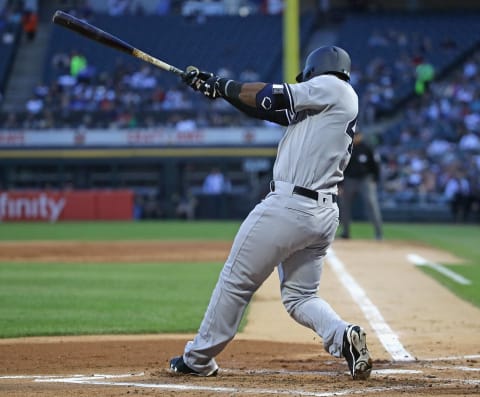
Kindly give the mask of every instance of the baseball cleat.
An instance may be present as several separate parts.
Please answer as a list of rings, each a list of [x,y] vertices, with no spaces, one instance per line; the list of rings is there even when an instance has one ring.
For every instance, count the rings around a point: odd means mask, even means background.
[[[205,374],[200,373],[192,369],[186,365],[184,361],[183,356],[175,356],[170,361],[170,369],[172,373],[177,374],[193,375],[198,376],[207,377],[212,376],[216,376],[218,372],[218,367],[209,373]]]
[[[369,353],[366,342],[366,333],[362,328],[356,325],[349,325],[344,332],[342,353],[347,362],[351,375],[354,380],[365,380],[369,378],[372,368],[372,360]]]

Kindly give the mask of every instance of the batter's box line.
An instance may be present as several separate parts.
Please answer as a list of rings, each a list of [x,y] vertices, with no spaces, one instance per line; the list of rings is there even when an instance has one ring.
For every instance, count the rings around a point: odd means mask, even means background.
[[[251,375],[302,375],[325,376],[335,376],[340,374],[342,372],[336,371],[300,371],[278,370],[264,369],[250,370],[246,370],[224,369],[220,368],[220,373],[244,375],[246,374]],[[420,370],[408,369],[393,368],[395,369],[384,369],[372,370],[372,375],[387,376],[391,375],[414,374],[420,374],[424,372]],[[350,376],[349,370],[342,373],[344,373]]]
[[[314,392],[303,390],[283,390],[259,388],[217,387],[213,387],[183,384],[153,383],[129,382],[124,382],[108,381],[108,379],[113,379],[144,376],[144,372],[136,374],[98,374],[90,376],[74,375],[67,377],[58,377],[58,375],[46,376],[48,375],[13,375],[0,378],[18,379],[28,377],[36,382],[74,384],[94,386],[128,387],[149,388],[165,390],[197,391],[202,392],[237,394],[254,394],[289,395],[319,397],[327,397],[388,392],[401,390],[404,391],[414,391],[426,388],[426,386],[403,385],[383,387],[367,387],[359,389],[350,388],[331,392]],[[480,380],[450,379],[432,379],[429,381],[435,383],[436,387],[450,387],[461,384],[463,385],[476,386],[480,385]]]
[[[29,379],[34,380],[40,382],[52,382],[57,379],[64,380],[71,379],[75,380],[82,379],[113,379],[117,378],[138,377],[145,375],[144,371],[140,373],[118,374],[99,374],[85,375],[81,374],[63,375],[8,375],[0,376],[0,380],[4,379],[6,380],[25,379]]]
[[[351,388],[329,392],[314,392],[298,389],[293,389],[289,390],[281,389],[250,388],[232,387],[214,387],[183,384],[146,383],[134,382],[114,382],[95,380],[89,380],[78,378],[57,379],[50,380],[56,383],[83,384],[91,386],[133,387],[177,391],[206,392],[228,394],[254,394],[277,395],[289,395],[319,397],[327,397],[378,393],[396,391],[413,391],[427,388],[428,386],[399,385],[397,386],[379,387]],[[439,382],[435,382],[436,387],[452,387],[452,381],[456,384],[476,385],[480,384],[480,379],[479,381],[451,379],[443,379]],[[36,381],[47,382],[45,379]]]
[[[453,356],[438,357],[418,359],[417,362],[425,362],[444,361],[452,361],[476,359],[480,359],[480,354],[473,354],[473,355]]]

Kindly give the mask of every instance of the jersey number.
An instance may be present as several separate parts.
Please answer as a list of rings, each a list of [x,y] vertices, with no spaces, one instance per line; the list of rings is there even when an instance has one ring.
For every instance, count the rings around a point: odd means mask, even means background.
[[[355,132],[356,122],[357,122],[357,118],[356,118],[349,122],[349,123],[347,126],[346,133],[350,136],[352,140],[349,146],[348,145],[348,150],[349,154],[352,154],[353,148],[353,140]]]

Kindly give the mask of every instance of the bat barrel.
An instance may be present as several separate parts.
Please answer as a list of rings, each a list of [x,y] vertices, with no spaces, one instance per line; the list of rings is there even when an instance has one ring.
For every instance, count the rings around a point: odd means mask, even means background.
[[[185,75],[183,71],[140,50],[134,47],[128,43],[109,33],[104,31],[99,28],[60,10],[57,10],[54,14],[52,20],[55,23],[95,41],[99,42],[105,45],[133,56],[150,63],[158,67],[181,76]]]
[[[76,32],[91,39],[118,50],[132,55],[134,48],[133,46],[113,35],[104,31],[97,27],[92,25],[87,22],[82,20],[62,11],[57,10],[52,19],[54,23]]]

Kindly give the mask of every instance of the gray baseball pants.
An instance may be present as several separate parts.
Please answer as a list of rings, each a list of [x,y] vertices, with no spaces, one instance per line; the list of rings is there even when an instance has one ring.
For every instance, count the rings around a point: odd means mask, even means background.
[[[327,250],[334,238],[338,225],[338,208],[331,195],[321,194],[318,201],[305,197],[293,194],[293,185],[275,181],[275,191],[268,194],[266,198],[253,209],[242,224],[235,238],[228,258],[221,272],[199,330],[193,341],[187,343],[184,353],[184,361],[191,368],[202,374],[208,374],[218,368],[214,358],[222,351],[235,335],[244,312],[254,293],[278,266],[282,301],[289,314],[299,323],[313,330],[322,338],[325,350],[335,356],[340,358],[344,331],[348,324],[339,317],[329,304],[317,295],[322,271],[323,259]]]

